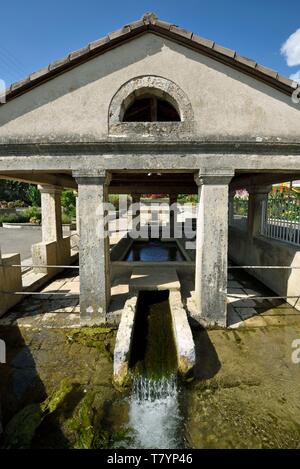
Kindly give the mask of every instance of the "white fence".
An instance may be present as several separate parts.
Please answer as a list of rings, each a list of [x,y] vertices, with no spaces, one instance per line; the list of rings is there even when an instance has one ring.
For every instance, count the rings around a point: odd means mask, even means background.
[[[269,198],[268,201],[263,201],[262,212],[262,219],[261,234],[269,238],[275,239],[286,242],[293,245],[300,246],[300,201],[293,197],[289,197],[284,199],[273,199]]]

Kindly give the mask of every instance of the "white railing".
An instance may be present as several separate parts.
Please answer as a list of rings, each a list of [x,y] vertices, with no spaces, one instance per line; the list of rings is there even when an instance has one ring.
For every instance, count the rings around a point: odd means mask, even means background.
[[[293,245],[300,246],[300,201],[292,197],[289,197],[284,199],[268,199],[268,201],[264,201],[262,207],[262,219],[261,234],[269,238],[276,239]]]

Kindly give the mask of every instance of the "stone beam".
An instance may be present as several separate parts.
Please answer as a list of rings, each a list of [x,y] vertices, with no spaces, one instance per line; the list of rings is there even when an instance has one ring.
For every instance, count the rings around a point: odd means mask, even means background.
[[[142,182],[139,184],[124,184],[114,185],[112,184],[109,188],[109,193],[114,194],[131,194],[135,192],[139,192],[145,194],[156,194],[154,193],[163,194],[175,194],[173,195],[182,194],[198,194],[197,186],[195,184],[188,186],[172,185],[166,184],[163,182],[159,185],[151,185],[145,184]]]
[[[276,184],[288,181],[300,179],[300,172],[284,172],[279,174],[275,173],[254,173],[250,175],[246,175],[242,174],[236,176],[232,181],[230,185],[230,190],[234,190],[247,188],[254,185],[256,186],[260,185],[264,185]]]
[[[194,171],[197,166],[211,171],[220,170],[226,166],[242,171],[249,171],[274,173],[291,172],[300,172],[300,145],[298,154],[272,154],[270,149],[268,153],[255,153],[255,144],[252,148],[253,153],[243,153],[241,149],[240,153],[216,153],[187,152],[183,154],[179,148],[169,153],[162,153],[157,148],[157,153],[141,152],[121,152],[101,153],[100,149],[96,154],[80,153],[76,145],[66,146],[61,148],[61,153],[48,151],[46,156],[41,153],[37,155],[31,153],[25,156],[23,151],[18,155],[10,156],[10,154],[0,157],[1,174],[5,171],[20,171],[20,167],[25,171],[51,171],[56,172],[69,170],[78,171],[84,165],[95,170],[122,171],[143,172],[147,171],[151,172],[164,171],[174,172]]]
[[[8,171],[4,173],[0,173],[0,179],[9,180],[15,180],[19,182],[22,182],[34,184],[46,184],[63,187],[70,188],[77,188],[77,184],[75,180],[70,176],[66,174],[62,174],[56,175],[48,173],[44,174],[32,172],[18,172]]]

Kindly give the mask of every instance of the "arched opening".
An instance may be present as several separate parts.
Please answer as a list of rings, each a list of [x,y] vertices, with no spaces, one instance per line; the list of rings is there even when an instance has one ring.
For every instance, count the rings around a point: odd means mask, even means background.
[[[154,95],[143,95],[139,97],[136,97],[134,101],[127,108],[124,113],[122,121],[125,122],[177,122],[181,121],[180,115],[173,105],[169,103],[169,102]]]

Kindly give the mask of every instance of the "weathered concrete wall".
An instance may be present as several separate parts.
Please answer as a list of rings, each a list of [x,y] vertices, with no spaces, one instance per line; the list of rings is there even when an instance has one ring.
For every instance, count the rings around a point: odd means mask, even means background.
[[[5,254],[1,256],[1,250],[0,253],[0,291],[11,292],[22,291],[22,282],[21,267],[7,267],[13,265],[20,265],[21,262],[19,254]],[[4,294],[0,293],[0,317],[13,306],[19,302],[22,297],[23,296],[17,295]]]
[[[95,141],[106,139],[108,135],[108,110],[112,97],[125,82],[135,77],[147,74],[157,75],[173,81],[182,89],[192,104],[195,122],[193,138],[220,139],[239,139],[252,141],[285,139],[294,141],[300,138],[299,106],[293,104],[291,98],[252,78],[187,48],[152,34],[146,34],[104,54],[56,78],[9,102],[0,108],[0,142],[18,141]]]
[[[236,228],[231,227],[229,230],[229,258],[239,265],[259,265],[274,266],[278,265],[287,266],[300,266],[300,251],[296,247],[283,242],[278,241],[259,236],[252,238],[246,233]],[[274,270],[266,269],[249,269],[249,273],[261,281],[279,295],[288,296],[300,295],[300,270],[278,269]],[[295,299],[287,299],[287,302],[293,306],[300,311],[300,301]]]
[[[42,242],[32,245],[32,259],[34,265],[59,265],[69,265],[71,260],[70,237],[66,237],[59,240],[60,241],[46,242]],[[64,269],[58,268],[37,267],[33,269],[35,273],[42,273],[47,274],[49,279]]]

